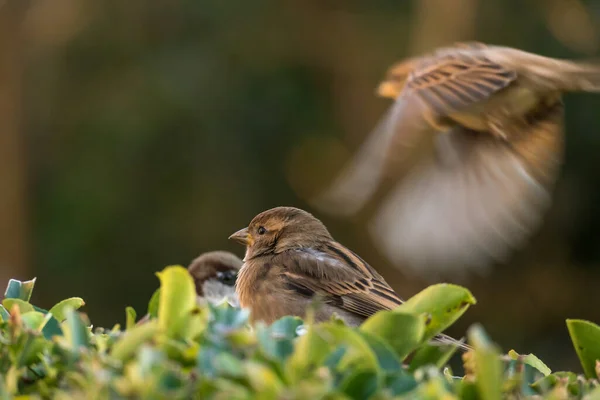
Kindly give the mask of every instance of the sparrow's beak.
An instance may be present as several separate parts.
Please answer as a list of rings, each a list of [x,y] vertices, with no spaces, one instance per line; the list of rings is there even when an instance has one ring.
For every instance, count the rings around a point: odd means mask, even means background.
[[[233,240],[241,244],[248,246],[252,246],[254,242],[254,240],[250,233],[249,234],[248,228],[243,228],[230,236],[229,239]]]
[[[398,89],[395,84],[389,81],[384,81],[378,86],[376,90],[376,94],[381,97],[390,98],[391,98],[395,99],[398,95]]]

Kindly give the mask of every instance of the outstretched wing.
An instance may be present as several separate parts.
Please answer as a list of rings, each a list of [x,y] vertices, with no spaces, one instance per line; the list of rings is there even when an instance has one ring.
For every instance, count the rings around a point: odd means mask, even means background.
[[[411,90],[428,105],[436,116],[445,116],[450,113],[463,110],[474,104],[485,100],[506,87],[516,80],[517,74],[515,70],[490,60],[482,50],[486,46],[479,44],[465,43],[457,47],[439,50],[431,57],[424,58],[410,74],[404,90]]]
[[[359,211],[373,195],[380,185],[384,177],[391,160],[401,161],[419,141],[431,137],[432,127],[424,120],[422,103],[416,99],[408,92],[404,91],[362,145],[356,154],[342,170],[340,174],[324,192],[309,201],[315,207],[332,215],[351,215]]]
[[[314,206],[327,213],[341,215],[352,215],[363,207],[379,187],[388,167],[404,160],[417,146],[430,140],[440,119],[453,112],[459,111],[486,99],[511,84],[516,78],[516,72],[486,58],[480,48],[481,44],[466,43],[461,47],[440,50],[431,56],[410,63],[415,67],[408,75],[404,88],[389,111],[373,131],[354,157],[328,189],[311,202]]]
[[[458,127],[438,136],[436,155],[417,166],[386,200],[371,223],[370,230],[380,248],[396,265],[409,268],[423,277],[434,280],[441,271],[450,272],[455,276],[467,267],[480,267],[505,258],[511,250],[524,243],[538,225],[551,200],[550,192],[557,176],[563,155],[563,128],[564,110],[561,102],[532,117],[528,126],[508,143],[485,133],[474,132]]]

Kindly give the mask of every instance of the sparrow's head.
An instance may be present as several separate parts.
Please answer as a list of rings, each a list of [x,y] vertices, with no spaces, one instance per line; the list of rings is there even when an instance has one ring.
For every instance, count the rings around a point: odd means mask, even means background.
[[[223,251],[213,251],[201,255],[192,261],[188,268],[188,270],[194,279],[197,293],[199,299],[203,299],[211,303],[217,303],[227,298],[236,302],[235,288],[234,288],[238,272],[243,263],[238,257],[231,253]]]
[[[310,247],[320,242],[331,240],[331,236],[324,225],[316,218],[306,211],[291,207],[277,207],[258,214],[250,223],[248,227],[240,230],[228,237],[246,246],[246,261],[258,256],[269,254],[276,254],[290,249]]]
[[[410,59],[393,64],[387,71],[384,80],[379,84],[376,90],[376,94],[381,97],[396,99],[403,89],[407,79],[414,66],[414,61]]]

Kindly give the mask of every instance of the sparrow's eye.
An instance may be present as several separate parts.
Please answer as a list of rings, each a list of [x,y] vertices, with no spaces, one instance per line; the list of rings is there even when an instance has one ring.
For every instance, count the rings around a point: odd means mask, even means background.
[[[257,228],[257,233],[260,235],[264,235],[267,231],[263,226],[259,226],[258,230]]]
[[[222,283],[228,286],[232,286],[235,284],[237,275],[235,272],[231,271],[226,271],[224,272],[218,272],[217,275],[217,280]]]

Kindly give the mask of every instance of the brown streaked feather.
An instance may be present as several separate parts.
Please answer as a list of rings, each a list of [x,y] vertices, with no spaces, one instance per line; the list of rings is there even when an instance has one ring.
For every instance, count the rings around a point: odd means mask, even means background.
[[[273,262],[283,266],[286,279],[294,285],[303,288],[306,293],[311,292],[324,298],[326,302],[330,302],[345,310],[359,315],[363,317],[367,317],[380,310],[390,310],[402,304],[402,300],[376,271],[352,252],[334,241],[324,244],[323,249],[307,249],[292,250],[281,254],[274,258]],[[333,253],[331,249],[337,249]]]
[[[445,116],[451,113],[464,110],[474,104],[488,99],[494,94],[510,85],[517,77],[516,70],[508,69],[497,63],[493,62],[478,52],[456,49],[451,52],[445,52],[433,57],[424,59],[411,73],[406,83],[406,90],[411,90],[424,101],[438,116]]]

